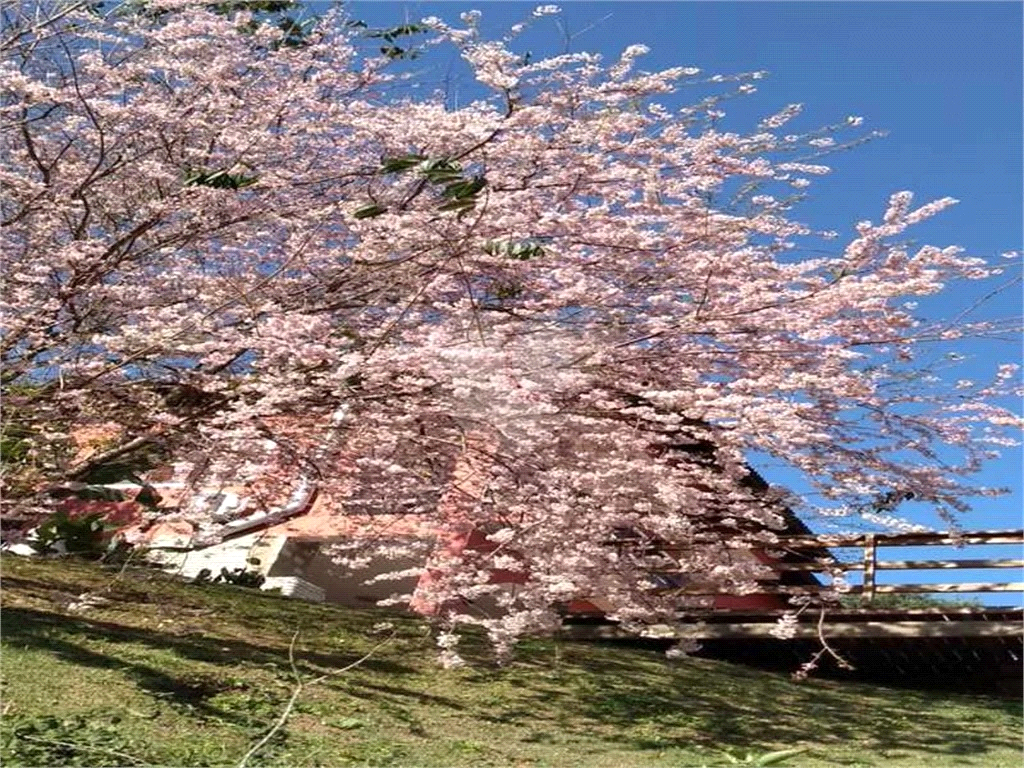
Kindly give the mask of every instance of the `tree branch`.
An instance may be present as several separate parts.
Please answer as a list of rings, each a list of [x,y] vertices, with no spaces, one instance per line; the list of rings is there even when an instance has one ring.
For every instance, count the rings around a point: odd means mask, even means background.
[[[283,711],[275,724],[243,757],[238,763],[236,768],[245,768],[248,762],[285,724],[292,711],[299,696],[305,688],[319,683],[332,676],[344,673],[360,665],[370,658],[374,653],[387,644],[396,636],[394,631],[386,638],[357,660],[341,668],[322,675],[304,684],[294,660],[294,648],[299,632],[298,628],[294,633],[289,646],[288,656],[291,668],[296,681],[296,685]]]

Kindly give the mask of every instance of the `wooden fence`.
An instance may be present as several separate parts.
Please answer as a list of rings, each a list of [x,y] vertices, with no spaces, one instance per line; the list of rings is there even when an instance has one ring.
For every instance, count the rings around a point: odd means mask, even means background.
[[[738,608],[693,605],[681,608],[673,635],[703,640],[774,637],[776,621],[785,614],[796,614],[799,622],[791,636],[806,639],[823,637],[890,639],[955,639],[965,643],[986,638],[1011,643],[1016,659],[1024,632],[1022,609],[947,605],[938,602],[928,607],[905,605],[879,605],[873,601],[879,595],[1024,592],[1024,581],[1007,581],[878,584],[877,575],[883,571],[957,571],[966,569],[1024,569],[1024,557],[900,560],[879,558],[879,550],[912,546],[967,547],[985,545],[1024,545],[1024,530],[955,533],[945,532],[886,534],[787,536],[763,548],[775,576],[734,592],[695,581],[657,590],[663,594],[708,598],[738,595],[811,596],[811,602],[802,607]],[[627,637],[616,625],[599,625],[567,627],[570,634],[579,637]],[[836,574],[862,573],[862,583],[837,589],[832,584],[814,583],[813,574]],[[859,558],[841,561],[831,549],[861,549]],[[835,594],[860,595],[857,604],[835,602]],[[786,584],[785,573],[803,574],[803,585]],[[737,550],[750,549],[750,544],[736,544]]]
[[[700,580],[699,576],[669,569],[657,572],[678,584],[655,589],[658,593],[689,597],[771,596],[775,597],[820,596],[834,606],[838,595],[860,596],[859,605],[870,610],[875,597],[882,595],[933,595],[967,593],[1024,593],[1024,581],[1005,581],[879,584],[880,571],[910,571],[1015,568],[1020,578],[1024,557],[968,558],[925,560],[893,560],[880,558],[879,549],[903,547],[963,547],[985,545],[1024,545],[1024,530],[966,531],[962,534],[940,531],[918,534],[864,534],[853,536],[802,536],[780,537],[777,542],[760,549],[762,564],[770,574],[753,585],[737,586],[731,589]],[[834,580],[852,572],[861,572],[861,583],[835,585]],[[860,556],[852,560],[839,558],[831,549],[861,549]],[[749,543],[737,544],[734,549],[752,551]],[[829,575],[829,582],[823,585],[816,573]],[[857,607],[844,600],[843,607],[848,610]],[[947,611],[952,607],[939,604],[935,607]],[[686,612],[700,612],[699,607]]]
[[[931,560],[888,560],[879,558],[879,549],[913,546],[954,546],[1024,544],[1024,530],[971,532],[959,534],[944,532],[889,534],[866,534],[850,536],[805,536],[783,537],[771,548],[771,552],[795,554],[803,557],[805,561],[788,562],[780,560],[771,566],[779,571],[784,572],[862,573],[862,584],[843,589],[848,594],[860,595],[862,605],[869,606],[877,594],[930,594],[1008,592],[1024,592],[1024,582],[1014,581],[879,584],[876,579],[880,571],[915,571],[977,569],[1024,569],[1024,558],[974,558]],[[828,586],[791,586],[777,585],[760,591],[777,594],[796,595],[816,594],[828,590]],[[809,550],[821,553],[829,548],[860,548],[863,556],[855,561],[842,561],[831,555],[820,557],[804,554]]]
[[[935,594],[1001,592],[1024,592],[1024,581],[1006,581],[879,584],[877,578],[879,571],[912,571],[975,569],[1024,569],[1024,558],[978,558],[927,560],[879,560],[879,548],[918,546],[954,546],[1024,544],[1024,530],[1003,531],[982,531],[965,533],[933,532],[928,533],[788,536],[779,537],[777,542],[761,549],[771,562],[763,564],[774,573],[776,580],[780,574],[797,572],[835,575],[856,572],[862,572],[862,583],[835,588],[832,584],[815,583],[816,578],[805,578],[800,585],[761,582],[756,589],[745,589],[732,592],[691,580],[690,574],[678,573],[684,580],[680,586],[658,588],[657,592],[689,596],[757,595],[810,596],[836,592],[861,596],[861,603],[869,606],[877,594]],[[838,559],[829,548],[860,548],[863,555],[852,562]],[[751,550],[750,543],[736,545],[737,550]],[[671,576],[676,571],[666,570],[658,572]],[[672,551],[673,547],[662,547],[663,551]]]
[[[762,579],[757,588],[732,591],[700,583],[699,576],[671,569],[657,570],[658,574],[668,577],[677,576],[681,579],[680,585],[655,588],[658,593],[684,596],[777,595],[788,596],[844,593],[861,596],[861,603],[869,605],[877,594],[933,594],[1001,592],[1024,592],[1024,581],[1005,581],[879,584],[877,578],[879,571],[914,571],[980,569],[1023,569],[1024,557],[1002,558],[968,558],[933,560],[879,560],[879,548],[918,546],[943,546],[960,548],[975,545],[1024,545],[1024,530],[960,532],[872,533],[849,535],[810,535],[780,536],[775,543],[756,546],[745,540],[725,545],[738,551],[758,549],[770,562],[762,562],[766,569],[773,572],[774,579]],[[684,548],[666,543],[640,542],[639,538],[620,537],[607,543],[621,547],[639,547],[650,553],[677,553]],[[846,586],[839,591],[830,584],[817,583],[813,574],[842,574],[862,572],[862,583]],[[841,560],[831,552],[833,548],[860,548],[862,556],[852,561]],[[764,582],[779,581],[778,575],[795,572],[807,574],[801,585]]]

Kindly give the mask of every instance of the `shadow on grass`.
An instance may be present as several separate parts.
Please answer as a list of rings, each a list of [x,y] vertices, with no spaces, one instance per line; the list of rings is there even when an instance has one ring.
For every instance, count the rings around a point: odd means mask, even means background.
[[[521,698],[507,714],[497,707],[494,714],[515,716],[548,708],[604,726],[606,739],[635,748],[685,747],[697,743],[745,748],[774,743],[816,742],[827,748],[828,744],[861,745],[866,752],[908,750],[979,758],[992,749],[1020,750],[1019,731],[1007,730],[1005,716],[1020,716],[1020,703],[988,699],[983,704],[994,713],[989,721],[964,718],[967,703],[977,705],[979,700],[814,680],[798,684],[781,675],[771,675],[739,666],[693,659],[671,664],[633,653],[623,655],[623,661],[608,661],[606,654],[576,652],[575,667],[587,670],[570,685],[531,683],[529,676],[514,680],[523,692]],[[652,740],[637,724],[656,724],[658,737]]]
[[[352,691],[352,695],[361,695],[367,698],[384,695],[400,698],[413,698],[419,705],[430,706],[442,706],[447,708],[461,711],[467,708],[455,699],[391,685],[385,685],[363,681],[358,681],[358,687],[365,690],[365,694],[357,691]]]
[[[324,707],[336,706],[335,691],[355,696],[424,737],[441,709],[468,724],[473,720],[514,727],[508,734],[526,741],[577,739],[639,750],[689,749],[696,745],[742,751],[777,744],[815,743],[827,754],[830,744],[847,754],[911,751],[954,757],[958,766],[984,766],[987,751],[1020,749],[1019,729],[1006,726],[1020,711],[1019,702],[987,701],[979,708],[976,699],[815,680],[798,684],[781,675],[696,658],[674,663],[651,651],[568,642],[525,642],[511,665],[497,669],[480,633],[467,633],[459,649],[473,666],[456,673],[437,673],[429,667],[430,643],[408,639],[349,673],[320,685]],[[302,634],[303,645],[334,642],[348,636],[366,647],[368,628],[387,614],[317,606],[226,588],[192,587],[160,576],[120,585],[105,594],[124,602],[109,609],[180,617],[197,608],[210,616],[190,617],[191,633],[133,626],[135,619],[103,613],[103,620],[20,606],[3,607],[3,639],[6,644],[37,649],[82,666],[120,670],[147,692],[198,713],[235,722],[245,714],[218,707],[242,664],[275,666],[283,682],[290,683],[287,644],[297,621],[311,627]],[[5,589],[46,596],[56,588],[83,589],[110,585],[110,575],[78,567],[52,580],[42,566],[19,564],[4,582]],[[304,677],[350,664],[362,654],[300,651],[295,658]],[[161,667],[160,652],[219,666],[224,673],[173,672]],[[116,643],[153,650],[154,654],[118,653]],[[452,740],[462,735],[442,728],[433,737]],[[307,706],[321,706],[316,692]],[[830,760],[842,766],[842,756]]]
[[[233,668],[242,662],[258,665],[274,665],[283,670],[289,670],[287,649],[198,634],[178,635],[172,633],[132,627],[112,622],[81,618],[20,607],[4,607],[1,611],[4,644],[44,651],[60,659],[82,666],[119,670],[134,680],[139,687],[175,705],[187,707],[206,715],[234,719],[231,714],[206,705],[206,700],[237,686],[215,675],[188,673],[173,675],[157,667],[158,659],[151,664],[116,654],[97,651],[86,646],[91,641],[132,644],[164,652],[170,651],[180,658]],[[329,654],[304,651],[295,653],[296,666],[304,676],[319,675],[326,669],[339,668],[358,660],[359,654]],[[392,661],[371,658],[361,664],[367,671],[391,675],[409,671],[407,667]]]
[[[1019,730],[1007,729],[1007,716],[1019,716],[1019,703],[987,699],[979,710],[979,699],[816,680],[796,684],[786,676],[698,658],[671,663],[650,652],[567,644],[556,666],[551,647],[535,643],[505,669],[474,667],[461,673],[461,684],[446,690],[446,697],[416,689],[422,683],[412,678],[394,678],[385,687],[358,675],[348,681],[348,693],[415,709],[416,705],[474,711],[474,717],[485,722],[530,729],[526,741],[574,737],[596,739],[622,748],[639,750],[692,749],[694,745],[740,751],[764,749],[779,744],[815,744],[827,755],[831,746],[847,755],[860,753],[877,759],[883,753],[914,751],[956,757],[957,765],[985,767],[988,751],[1020,750]],[[833,764],[862,764],[858,758],[828,755]]]

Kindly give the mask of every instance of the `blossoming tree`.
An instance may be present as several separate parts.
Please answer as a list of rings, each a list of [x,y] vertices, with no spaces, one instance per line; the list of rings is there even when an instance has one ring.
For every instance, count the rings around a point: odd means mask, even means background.
[[[1004,365],[994,383],[950,399],[938,380],[913,376],[920,345],[987,327],[921,324],[905,303],[961,279],[985,279],[994,268],[954,247],[908,246],[899,239],[910,227],[955,203],[947,198],[915,207],[910,192],[894,193],[877,222],[858,222],[852,239],[825,255],[804,255],[816,233],[791,216],[795,192],[829,168],[800,158],[840,146],[834,137],[860,120],[794,138],[779,131],[800,109],[788,106],[745,136],[716,129],[720,96],[671,112],[657,100],[690,84],[721,83],[722,96],[750,91],[760,74],[705,78],[697,69],[640,70],[643,46],[629,47],[616,62],[580,52],[532,61],[514,51],[515,38],[484,40],[472,12],[456,28],[436,19],[374,31],[335,13],[305,25],[285,16],[288,3],[196,3],[163,0],[104,9],[87,3],[6,9],[3,71],[4,431],[8,510],[45,509],[45,486],[88,479],[144,457],[190,458],[195,482],[251,477],[292,488],[300,477],[338,495],[343,514],[403,513],[424,516],[439,533],[475,525],[494,546],[449,554],[433,587],[438,604],[492,594],[504,611],[485,621],[498,644],[553,621],[560,603],[599,592],[621,619],[669,616],[677,601],[652,594],[647,573],[668,567],[740,587],[758,575],[750,564],[731,563],[715,543],[723,531],[763,541],[780,525],[780,493],[754,489],[744,458],[754,452],[784,461],[822,492],[827,510],[857,510],[912,496],[954,515],[976,491],[965,479],[1006,437],[1015,419],[994,403],[1015,371]],[[450,110],[441,97],[400,95],[411,41],[458,48],[482,91],[478,101]],[[485,455],[470,504],[438,505],[456,462]],[[70,447],[77,429],[114,423],[101,449],[83,458]],[[691,542],[670,556],[653,548],[608,546],[623,531],[647,541]],[[518,574],[514,587],[490,583],[495,568]]]

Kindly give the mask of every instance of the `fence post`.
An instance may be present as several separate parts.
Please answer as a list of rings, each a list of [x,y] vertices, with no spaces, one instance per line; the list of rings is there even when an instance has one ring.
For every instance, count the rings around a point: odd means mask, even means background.
[[[877,548],[876,539],[874,534],[867,534],[865,538],[864,551],[864,558],[863,581],[861,597],[862,604],[872,604],[875,592],[875,575],[877,556]]]

